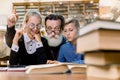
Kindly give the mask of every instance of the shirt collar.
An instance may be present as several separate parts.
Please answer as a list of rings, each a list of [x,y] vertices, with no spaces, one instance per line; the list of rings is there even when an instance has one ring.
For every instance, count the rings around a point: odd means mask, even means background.
[[[24,35],[23,33],[24,39],[26,43],[31,41],[31,40],[27,34],[26,32]]]

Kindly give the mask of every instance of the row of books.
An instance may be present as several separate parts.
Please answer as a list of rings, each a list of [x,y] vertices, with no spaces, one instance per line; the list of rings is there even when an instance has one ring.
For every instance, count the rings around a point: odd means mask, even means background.
[[[84,53],[85,57],[85,64],[89,65],[87,67],[86,74],[87,72],[87,80],[94,80],[94,78],[97,78],[99,80],[116,80],[120,79],[120,23],[109,21],[105,21],[99,20],[97,21],[92,23],[80,29],[80,35],[77,40],[77,53]]]

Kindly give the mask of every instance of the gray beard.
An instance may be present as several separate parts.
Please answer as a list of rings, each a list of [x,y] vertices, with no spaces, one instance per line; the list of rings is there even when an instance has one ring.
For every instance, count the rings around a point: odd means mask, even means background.
[[[47,41],[48,39],[48,44],[50,47],[54,47],[59,46],[62,42],[62,37],[63,39],[62,35],[56,35],[55,37],[51,37],[49,34],[48,36],[46,36]]]

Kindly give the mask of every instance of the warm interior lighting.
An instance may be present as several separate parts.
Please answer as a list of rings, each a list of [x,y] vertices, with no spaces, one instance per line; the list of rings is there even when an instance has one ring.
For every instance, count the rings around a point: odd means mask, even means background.
[[[61,5],[64,3],[60,2],[58,3]]]
[[[30,5],[33,6],[33,3],[31,1]]]
[[[95,2],[92,0],[90,0],[90,3],[93,4]]]

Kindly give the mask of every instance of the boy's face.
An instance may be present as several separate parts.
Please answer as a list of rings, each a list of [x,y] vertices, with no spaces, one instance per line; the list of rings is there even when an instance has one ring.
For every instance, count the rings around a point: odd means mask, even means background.
[[[41,27],[40,18],[39,18],[36,16],[33,16],[29,17],[27,24],[26,22],[27,30],[28,35],[34,37],[35,34],[39,33]]]
[[[48,35],[46,38],[47,38],[49,46],[53,46],[54,47],[59,45],[59,43],[60,45],[62,41],[61,34],[61,29],[60,31],[61,21],[59,20],[49,20],[49,18],[46,22],[46,31]]]
[[[77,33],[77,29],[74,24],[75,23],[70,23],[66,25],[65,26],[63,32],[64,30],[64,36],[65,36],[67,40],[71,42],[72,41],[76,38],[78,34],[77,35],[78,31]]]

